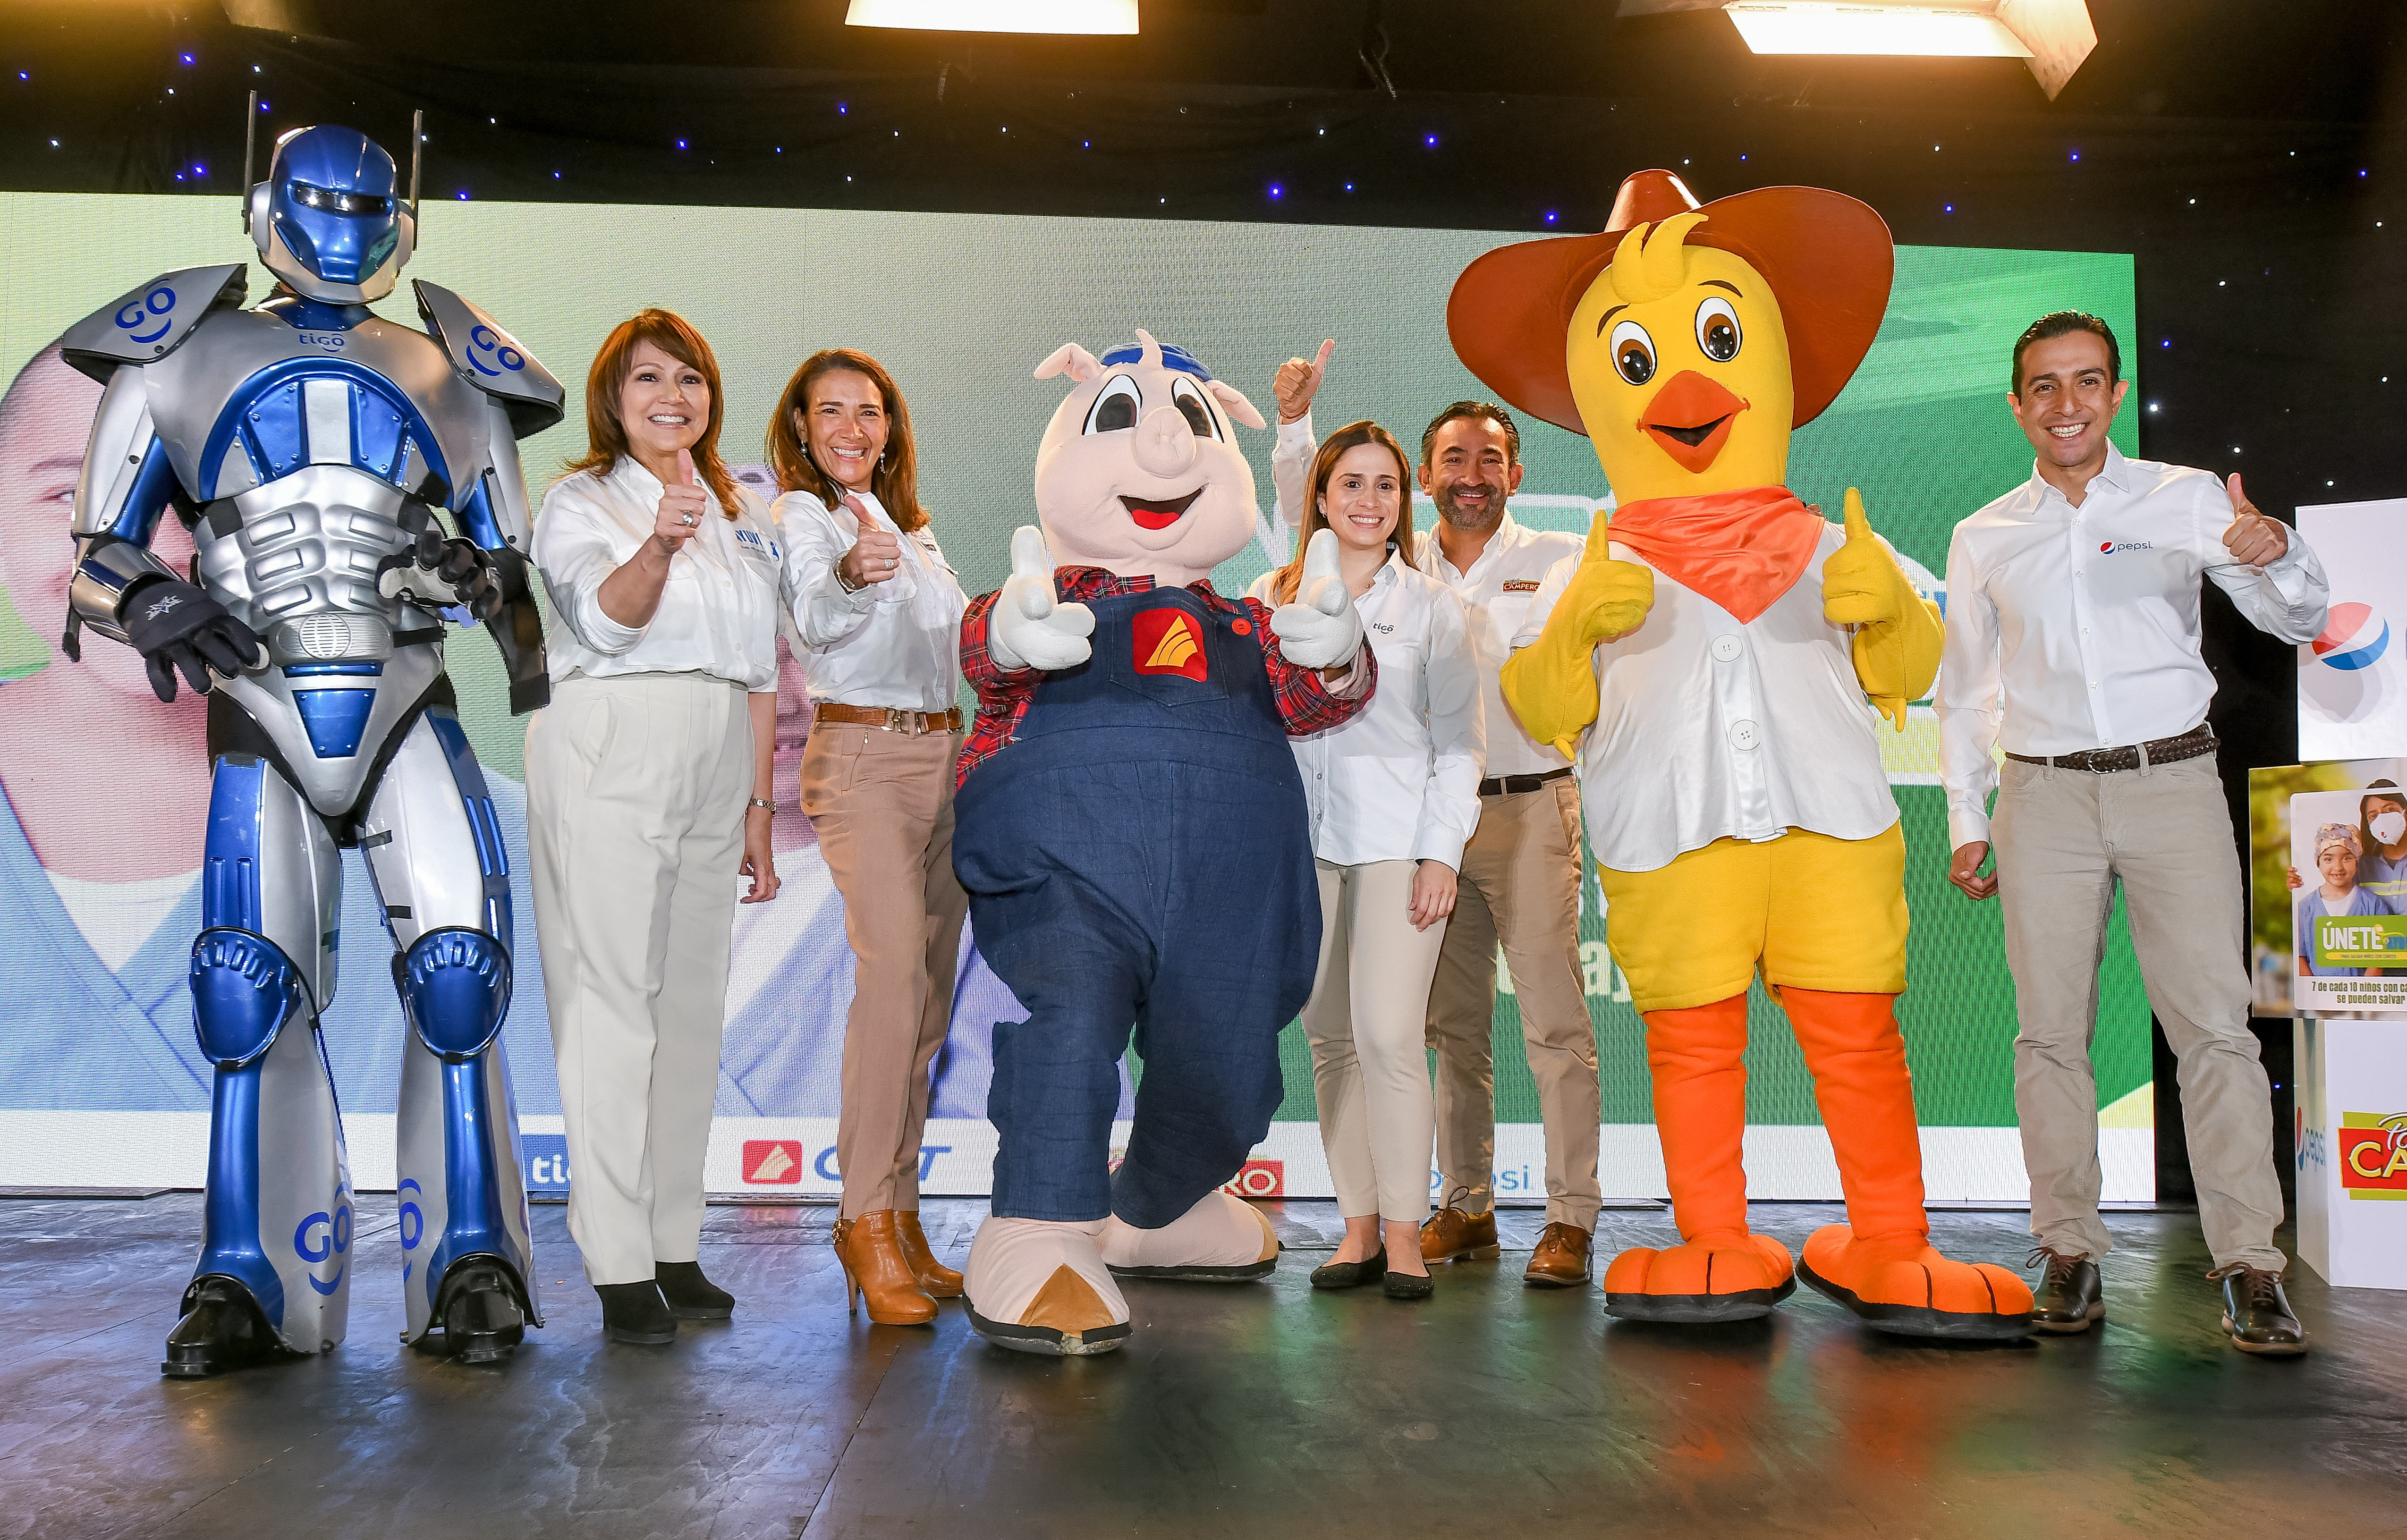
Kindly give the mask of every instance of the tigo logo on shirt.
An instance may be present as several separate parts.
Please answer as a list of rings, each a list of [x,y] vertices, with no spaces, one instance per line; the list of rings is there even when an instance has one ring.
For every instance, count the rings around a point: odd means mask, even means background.
[[[1207,659],[1195,622],[1184,610],[1170,606],[1141,611],[1132,620],[1133,664],[1138,674],[1175,674],[1202,682],[1207,678]]]
[[[748,1184],[764,1185],[797,1185],[801,1181],[803,1165],[801,1143],[795,1140],[746,1140],[743,1147],[742,1164],[743,1180]]]

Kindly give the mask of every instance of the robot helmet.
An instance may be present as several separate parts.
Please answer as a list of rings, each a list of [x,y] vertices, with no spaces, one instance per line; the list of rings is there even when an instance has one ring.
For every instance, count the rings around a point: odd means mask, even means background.
[[[249,190],[249,230],[267,268],[286,285],[306,298],[337,304],[362,304],[389,294],[414,248],[415,215],[399,192],[395,163],[384,150],[358,131],[332,124],[289,131],[277,141],[267,179]]]

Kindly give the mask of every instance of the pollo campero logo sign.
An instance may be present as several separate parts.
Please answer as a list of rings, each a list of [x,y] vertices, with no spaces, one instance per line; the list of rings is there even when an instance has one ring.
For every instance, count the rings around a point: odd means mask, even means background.
[[[2407,1113],[2379,1114],[2343,1113],[2336,1142],[2343,1186],[2350,1199],[2407,1200]]]

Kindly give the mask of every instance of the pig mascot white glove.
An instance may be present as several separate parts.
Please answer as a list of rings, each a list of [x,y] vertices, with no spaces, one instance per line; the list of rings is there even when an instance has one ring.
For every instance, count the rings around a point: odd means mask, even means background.
[[[1089,661],[1095,620],[1086,605],[1057,601],[1054,563],[1041,528],[1024,524],[1016,531],[1012,542],[1012,571],[993,606],[988,636],[989,652],[998,666],[1014,671],[1031,667],[1047,671],[1069,668]]]
[[[1326,668],[1350,663],[1364,639],[1364,627],[1339,569],[1339,550],[1335,534],[1325,527],[1315,534],[1305,551],[1295,601],[1278,607],[1269,620],[1286,660],[1304,667]]]

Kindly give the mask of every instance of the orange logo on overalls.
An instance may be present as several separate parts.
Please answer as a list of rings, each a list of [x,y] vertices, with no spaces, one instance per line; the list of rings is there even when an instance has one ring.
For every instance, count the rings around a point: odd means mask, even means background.
[[[1139,612],[1132,620],[1132,662],[1138,674],[1175,674],[1202,682],[1207,678],[1207,661],[1201,636],[1192,619],[1181,609],[1166,606]]]

